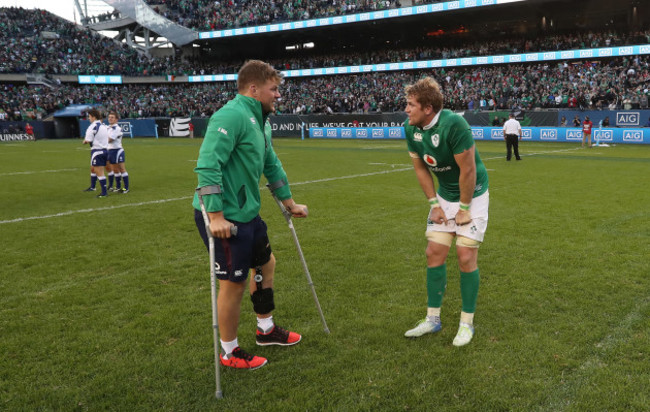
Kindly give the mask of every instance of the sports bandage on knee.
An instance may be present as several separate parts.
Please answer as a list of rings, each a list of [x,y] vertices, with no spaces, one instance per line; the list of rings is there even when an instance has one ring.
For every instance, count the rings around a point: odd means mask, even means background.
[[[266,314],[271,312],[276,307],[274,306],[273,289],[271,288],[257,289],[251,296],[251,300],[253,304],[254,311],[258,314]]]
[[[462,236],[458,236],[456,242],[456,246],[472,248],[479,248],[481,242],[479,242],[479,241]]]
[[[448,232],[430,231],[426,231],[426,237],[429,241],[444,245],[450,247],[452,243],[454,237],[453,233]]]

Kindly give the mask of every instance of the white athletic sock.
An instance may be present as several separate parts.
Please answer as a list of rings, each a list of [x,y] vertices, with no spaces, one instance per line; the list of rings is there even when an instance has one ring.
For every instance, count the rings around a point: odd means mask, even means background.
[[[462,312],[461,310],[460,322],[470,324],[468,325],[473,325],[473,323],[474,313],[470,313]]]
[[[429,307],[427,309],[427,320],[432,321],[430,322],[435,322],[439,321],[440,318],[441,308],[437,308]]]
[[[223,348],[225,354],[223,358],[227,358],[231,355],[232,351],[238,347],[238,340],[236,337],[234,340],[229,342],[225,342],[222,340],[220,340],[222,348]]]
[[[274,325],[273,316],[271,316],[267,318],[257,318],[257,326],[264,334],[268,333],[273,329]]]

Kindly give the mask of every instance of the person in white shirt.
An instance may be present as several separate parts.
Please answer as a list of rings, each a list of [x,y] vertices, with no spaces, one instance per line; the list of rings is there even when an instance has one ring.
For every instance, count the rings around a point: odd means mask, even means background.
[[[104,174],[107,158],[108,134],[108,129],[101,121],[101,115],[97,109],[92,109],[88,111],[88,118],[91,123],[87,129],[83,144],[91,144],[91,181],[90,186],[83,191],[96,191],[95,187],[97,180],[99,180],[102,191],[96,198],[103,198],[107,196],[107,191],[106,178]]]
[[[518,145],[518,141],[522,139],[522,131],[520,123],[515,118],[514,114],[511,113],[508,120],[504,123],[503,129],[504,135],[504,139],[506,143],[507,149],[507,161],[510,161],[511,159],[513,148],[516,160],[521,160],[519,153]]]
[[[108,120],[109,124],[108,128],[109,138],[108,152],[109,170],[109,190],[114,191],[118,193],[129,193],[129,176],[125,168],[125,153],[122,144],[123,131],[118,123],[118,116],[116,111],[110,111],[108,115]],[[112,183],[111,173],[115,180],[115,189],[112,190]],[[124,186],[122,189],[122,179],[124,182]]]

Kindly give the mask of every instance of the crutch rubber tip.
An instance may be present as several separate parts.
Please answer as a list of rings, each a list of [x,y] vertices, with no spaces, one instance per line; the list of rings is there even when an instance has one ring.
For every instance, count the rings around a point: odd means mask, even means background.
[[[223,394],[222,391],[216,391],[216,397],[217,399],[221,399],[223,398]]]

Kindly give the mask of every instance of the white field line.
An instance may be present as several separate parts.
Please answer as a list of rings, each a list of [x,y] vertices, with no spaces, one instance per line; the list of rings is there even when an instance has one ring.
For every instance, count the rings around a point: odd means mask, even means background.
[[[607,368],[612,351],[616,350],[621,344],[628,342],[637,331],[636,325],[640,328],[644,318],[643,314],[650,303],[650,299],[646,297],[637,304],[617,326],[610,330],[607,336],[593,346],[592,353],[575,371],[566,375],[562,374],[561,380],[547,391],[550,395],[547,401],[542,405],[538,406],[537,410],[544,411],[562,411],[575,409],[575,398],[581,389],[590,386],[594,381],[593,376],[599,370]]]
[[[18,218],[6,220],[0,220],[0,224],[15,223],[32,220],[45,219],[72,215],[79,213],[87,213],[122,208],[164,203],[181,200],[189,200],[191,196],[184,197],[156,200],[151,201],[96,208],[84,209],[67,211],[49,215],[35,216]],[[375,172],[328,178],[299,182],[292,182],[291,186],[303,185],[317,183],[372,176],[412,170],[412,166],[408,167]],[[527,154],[529,156],[540,154],[568,151],[578,149],[566,149],[560,150]],[[488,158],[484,160],[504,159],[501,155],[500,157]]]
[[[34,171],[12,172],[4,173],[0,173],[0,177],[4,176],[25,175],[44,173],[54,173],[72,171],[76,171],[80,169],[76,168],[70,168],[68,169],[48,170]]]
[[[95,208],[83,209],[67,211],[49,215],[26,217],[0,221],[0,224],[13,223],[25,221],[51,218],[71,215],[79,213],[86,213],[130,207],[134,207],[152,204],[164,203],[173,201],[190,199],[192,197],[182,197],[180,198],[173,198],[128,204],[127,204]]]

